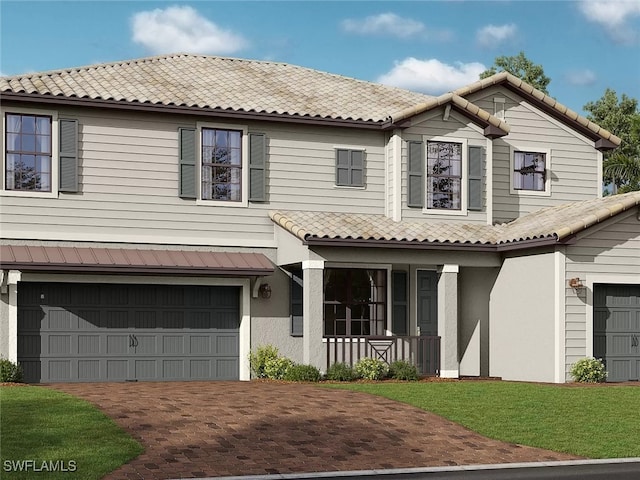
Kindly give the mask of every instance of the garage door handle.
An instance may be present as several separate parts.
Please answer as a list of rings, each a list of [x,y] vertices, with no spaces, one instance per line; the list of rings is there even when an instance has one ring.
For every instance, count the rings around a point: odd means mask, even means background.
[[[131,334],[129,336],[129,347],[133,347],[134,348],[138,346],[138,340],[136,336]]]

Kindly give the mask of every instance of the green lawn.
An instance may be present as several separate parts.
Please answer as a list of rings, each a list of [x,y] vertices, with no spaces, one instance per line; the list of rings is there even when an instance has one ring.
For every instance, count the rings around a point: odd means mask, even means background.
[[[462,381],[458,382],[362,383],[330,384],[326,386],[370,393],[409,404],[445,417],[483,435],[508,442],[532,446],[594,458],[640,457],[640,387],[630,386],[595,386],[573,387],[506,382]]]
[[[141,453],[143,448],[111,420],[91,404],[64,393],[36,386],[0,387],[0,477],[10,479],[98,479]],[[16,465],[9,463],[22,460],[34,460],[39,472],[30,467],[29,471],[17,472],[11,471]],[[43,461],[59,462],[56,467],[71,470],[75,462],[76,472],[48,472],[42,466]]]

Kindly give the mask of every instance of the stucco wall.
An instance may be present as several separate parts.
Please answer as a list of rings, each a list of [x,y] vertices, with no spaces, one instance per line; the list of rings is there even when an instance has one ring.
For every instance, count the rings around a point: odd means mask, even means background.
[[[554,289],[556,283],[554,279],[554,254],[550,252],[524,256],[513,256],[505,259],[490,295],[490,316],[489,335],[490,343],[489,374],[508,380],[554,382],[555,350],[555,328]]]

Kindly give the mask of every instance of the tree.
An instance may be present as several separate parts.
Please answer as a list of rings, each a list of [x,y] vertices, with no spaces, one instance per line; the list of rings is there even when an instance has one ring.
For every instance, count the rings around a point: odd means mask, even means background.
[[[614,90],[608,88],[599,100],[587,103],[583,108],[588,113],[587,118],[622,139],[621,145],[617,149],[604,153],[603,178],[606,184],[614,185],[614,193],[622,193],[640,190],[640,112],[638,108],[638,100],[622,94],[620,101]]]
[[[484,79],[501,71],[505,71],[521,79],[535,88],[548,95],[547,87],[551,79],[545,75],[542,66],[534,63],[525,56],[524,52],[521,51],[517,56],[500,56],[495,59],[494,65],[480,74],[480,79]]]

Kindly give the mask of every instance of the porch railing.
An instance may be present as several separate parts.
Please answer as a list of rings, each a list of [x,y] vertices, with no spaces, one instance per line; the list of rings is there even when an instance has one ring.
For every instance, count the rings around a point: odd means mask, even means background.
[[[353,366],[359,359],[368,357],[379,359],[388,364],[398,360],[403,360],[415,365],[422,376],[438,376],[440,372],[440,336],[325,336],[326,348],[326,364],[327,370],[332,364],[341,362]]]

